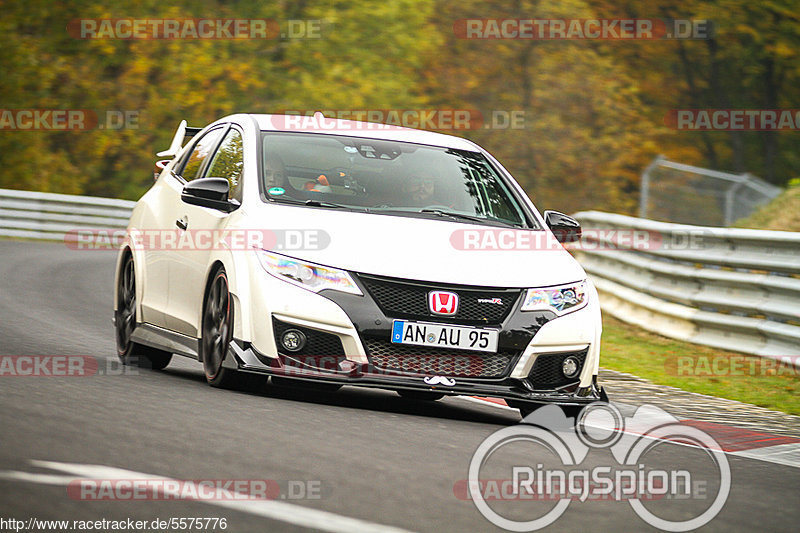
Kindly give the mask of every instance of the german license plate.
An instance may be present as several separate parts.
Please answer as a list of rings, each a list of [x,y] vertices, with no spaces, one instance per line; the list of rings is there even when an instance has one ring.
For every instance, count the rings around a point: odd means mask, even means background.
[[[393,320],[392,343],[447,348],[492,352],[497,352],[499,330],[439,324],[414,322]]]

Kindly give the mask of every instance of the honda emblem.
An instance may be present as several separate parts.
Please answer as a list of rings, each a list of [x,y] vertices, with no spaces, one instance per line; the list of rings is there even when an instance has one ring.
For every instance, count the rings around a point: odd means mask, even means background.
[[[458,304],[459,302],[458,295],[452,292],[442,291],[431,291],[428,295],[428,306],[431,313],[439,315],[455,315],[458,309]]]

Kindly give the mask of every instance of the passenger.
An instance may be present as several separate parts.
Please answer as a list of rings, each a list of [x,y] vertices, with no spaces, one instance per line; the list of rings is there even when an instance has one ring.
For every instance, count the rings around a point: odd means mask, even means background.
[[[311,180],[305,183],[304,190],[310,192],[319,192],[324,193],[331,192],[328,179],[325,174],[320,174],[315,180]]]

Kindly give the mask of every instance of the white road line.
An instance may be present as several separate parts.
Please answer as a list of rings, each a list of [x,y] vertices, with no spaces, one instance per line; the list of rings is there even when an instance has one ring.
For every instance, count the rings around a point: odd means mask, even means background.
[[[800,467],[800,443],[789,443],[787,444],[777,445],[733,452],[729,453],[732,455],[770,462],[787,466],[796,467]]]
[[[49,474],[14,471],[0,471],[0,479],[9,480],[31,482],[42,484],[55,485],[67,485],[76,479],[74,476],[51,475]]]
[[[728,451],[722,450],[725,454],[798,468],[800,468],[800,443],[785,444],[770,446],[738,451]],[[516,411],[515,409],[492,402],[473,397],[460,396],[456,398],[471,402],[502,409]],[[613,405],[617,406],[622,413],[627,416],[637,409],[633,405],[615,402]],[[633,435],[640,435],[634,430],[629,432],[629,427],[623,432]],[[689,444],[678,442],[672,442],[677,445],[693,446]],[[609,429],[598,426],[588,426],[600,429]],[[658,420],[656,417],[652,420]]]
[[[191,501],[209,504],[288,523],[315,530],[336,533],[409,533],[407,530],[340,515],[330,512],[272,500],[208,500],[196,499]],[[156,479],[164,481],[174,481],[170,478],[101,465],[82,464],[32,460],[31,463],[36,466],[69,473],[79,477],[11,471],[0,471],[0,478],[46,484],[67,486],[70,482],[81,478],[114,480],[115,479]]]

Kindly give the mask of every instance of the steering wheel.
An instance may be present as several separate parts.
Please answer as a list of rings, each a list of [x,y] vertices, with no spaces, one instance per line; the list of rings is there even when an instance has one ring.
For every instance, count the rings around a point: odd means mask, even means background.
[[[424,207],[421,209],[441,210],[448,211],[452,209],[452,208],[453,207],[439,204],[433,204]]]

